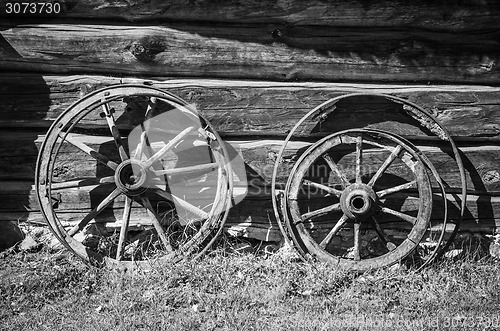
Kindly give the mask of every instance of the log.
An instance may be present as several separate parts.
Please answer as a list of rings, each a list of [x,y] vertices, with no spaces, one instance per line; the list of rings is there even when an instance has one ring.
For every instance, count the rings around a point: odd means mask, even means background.
[[[171,23],[166,26],[90,25],[77,21],[70,24],[22,24],[4,27],[0,34],[0,70],[62,74],[108,74],[124,76],[145,76],[198,77],[282,80],[295,81],[300,80],[327,81],[438,82],[497,84],[500,74],[497,64],[500,59],[497,40],[498,36],[494,30],[483,30],[459,33],[421,30],[399,31],[392,28],[357,27],[333,28],[316,27],[282,28],[271,25],[220,24],[208,25],[193,23]]]
[[[500,116],[497,109],[500,104],[500,88],[484,86],[442,85],[397,85],[330,83],[281,83],[266,81],[214,80],[176,80],[161,78],[152,80],[116,78],[101,76],[44,76],[32,74],[4,73],[0,78],[0,97],[2,101],[0,127],[9,128],[16,127],[33,129],[40,128],[40,135],[60,113],[75,101],[94,90],[115,84],[126,83],[148,84],[171,92],[194,104],[224,138],[237,136],[252,137],[264,137],[283,138],[304,114],[325,101],[336,96],[353,93],[383,93],[405,98],[420,105],[433,114],[456,139],[466,139],[484,138],[483,142],[500,137]],[[376,98],[353,98],[337,103],[337,111],[320,124],[316,118],[300,131],[307,136],[320,129],[330,132],[355,127],[376,127],[406,136],[411,135],[426,136],[402,109],[401,105]]]
[[[299,0],[278,1],[274,0],[260,1],[244,1],[226,0],[214,2],[209,0],[183,1],[176,0],[128,1],[81,0],[67,1],[62,0],[62,14],[38,17],[38,21],[49,21],[56,19],[60,21],[82,20],[136,22],[146,23],[151,22],[158,23],[182,21],[192,21],[216,23],[279,24],[286,26],[321,26],[332,27],[347,26],[370,27],[401,27],[431,29],[459,32],[466,30],[495,29],[499,26],[500,11],[498,3],[494,0],[472,1],[427,1],[409,2],[401,0],[386,0],[368,3],[361,1],[340,1],[334,2],[312,1],[305,3]],[[27,18],[29,15],[7,16],[2,13],[2,17],[12,24],[20,21],[21,17]]]
[[[229,140],[225,142],[231,159],[235,159],[239,154],[245,163],[245,169],[238,169],[238,174],[244,174],[249,187],[257,191],[266,190],[270,192],[269,187],[275,162],[282,145],[283,140]],[[0,180],[34,180],[37,155],[44,136],[39,134],[33,142],[33,134],[23,131],[1,131],[0,136]],[[500,145],[485,145],[478,146],[460,146],[469,191],[481,194],[496,194],[500,192],[500,169],[497,162],[500,157]],[[55,181],[65,181],[83,178],[113,176],[113,171],[99,164],[96,160],[70,144],[63,144],[55,168]],[[433,146],[420,145],[416,147],[427,156],[437,169],[442,178],[451,189],[459,190],[461,186],[460,176],[449,147],[444,143],[433,142]],[[298,157],[312,144],[307,141],[295,141],[290,143],[284,155],[284,161],[278,172],[278,183],[285,184]],[[76,135],[80,141],[119,163],[116,148],[111,138],[85,135]],[[373,148],[366,151],[364,159],[365,173],[373,175],[388,155],[384,152]],[[181,167],[207,163],[199,149],[194,158],[187,151],[181,144],[178,148],[183,156],[170,166]],[[390,171],[393,177],[384,179],[388,181],[398,177],[404,178],[406,169],[393,167]],[[342,159],[341,165],[348,174],[353,171],[349,157],[347,154]],[[155,150],[164,146],[165,142],[157,142]],[[323,172],[319,167],[317,176],[326,176]]]
[[[267,195],[258,197],[248,197],[231,209],[225,228],[232,235],[242,236],[267,241],[279,241],[281,237],[280,231],[275,219],[271,201]],[[500,208],[500,198],[496,197],[472,195],[467,198],[467,207],[464,220],[461,227],[461,231],[470,231],[475,233],[492,234],[500,228],[500,216],[498,212]],[[38,210],[27,211],[15,210],[0,210],[0,221],[16,220],[25,222],[44,223],[43,217]],[[108,209],[99,216],[98,222],[103,223],[111,230],[119,228],[122,215],[122,209]],[[56,210],[64,225],[69,227],[77,223],[91,209],[87,208],[77,209],[65,211]],[[146,214],[134,207],[132,214],[133,219],[132,226],[136,228],[141,226],[150,224]],[[458,217],[457,203],[454,196],[447,197],[451,206],[450,213],[452,219]],[[442,213],[442,207],[436,202],[436,209],[433,213],[433,219],[439,220]],[[414,210],[415,203],[409,200],[408,204],[399,205],[402,211]],[[119,203],[114,208],[120,208]],[[390,227],[390,223],[383,226]]]

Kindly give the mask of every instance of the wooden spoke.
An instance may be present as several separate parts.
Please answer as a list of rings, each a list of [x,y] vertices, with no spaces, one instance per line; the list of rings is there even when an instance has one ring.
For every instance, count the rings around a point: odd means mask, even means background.
[[[55,190],[81,187],[90,186],[108,183],[115,183],[114,176],[106,176],[108,177],[96,178],[90,178],[74,180],[64,182],[52,183],[51,188],[51,190]]]
[[[123,216],[122,221],[120,232],[119,241],[116,254],[116,259],[119,260],[122,258],[123,251],[124,245],[126,238],[127,233],[130,220],[130,216],[131,212],[132,202],[131,198],[127,197],[125,199],[125,203]]]
[[[417,218],[400,212],[396,211],[386,207],[381,207],[380,211],[386,214],[392,215],[397,217],[412,224],[413,225],[417,222]]]
[[[377,196],[380,198],[384,197],[391,194],[404,190],[406,190],[412,188],[416,186],[416,180],[413,180],[413,181],[403,184],[393,187],[376,192]]]
[[[334,226],[327,235],[321,242],[320,244],[319,244],[322,249],[325,249],[328,244],[330,243],[333,238],[338,232],[346,223],[348,219],[348,217],[344,214],[340,219]]]
[[[208,164],[204,164],[198,165],[185,167],[173,169],[169,169],[153,171],[155,175],[159,176],[168,175],[186,174],[191,173],[201,172],[203,171],[216,169],[219,165],[216,163],[206,163]]]
[[[402,145],[397,145],[393,150],[390,155],[384,162],[380,168],[379,168],[375,174],[370,180],[368,184],[369,186],[373,186],[375,183],[399,155],[402,149]]]
[[[143,205],[146,209],[149,216],[150,217],[154,227],[167,252],[169,253],[173,252],[173,249],[169,241],[169,240],[165,234],[157,217],[153,207],[148,197],[141,197],[141,201]]]
[[[146,153],[145,153],[148,158],[152,153],[152,151],[147,134],[149,130],[149,124],[148,120],[152,115],[156,106],[157,102],[157,98],[151,97],[149,100],[146,111],[144,116],[145,120],[141,125],[142,132],[141,133],[140,140],[137,146],[136,150],[134,154],[134,159],[138,160],[140,161],[144,152],[145,152],[144,147],[147,147]]]
[[[112,161],[111,161],[105,156],[96,151],[84,143],[71,136],[69,133],[65,138],[63,134],[59,135],[66,141],[92,157],[98,161],[99,162],[105,165],[114,170],[118,167],[118,164]]]
[[[341,210],[340,203],[336,203],[336,204],[331,205],[314,211],[306,213],[302,215],[302,221],[305,221],[314,218],[322,216],[330,212],[335,211],[339,211]]]
[[[350,185],[350,183],[349,181],[343,172],[339,169],[338,165],[334,162],[328,154],[326,154],[322,155],[322,157],[326,162],[332,171],[341,179],[343,187],[346,187]]]
[[[359,261],[360,259],[360,243],[361,239],[360,234],[360,224],[359,222],[355,222],[354,225],[354,241],[353,254],[353,258],[355,261]]]
[[[102,106],[106,119],[108,125],[111,133],[115,142],[115,144],[118,149],[121,160],[124,161],[128,159],[128,156],[123,145],[122,139],[118,129],[115,122],[114,116],[112,111],[107,103],[104,103]]]
[[[152,115],[152,114],[156,108],[157,102],[157,98],[155,97],[150,97],[149,100],[146,111],[145,116],[145,120],[149,119]]]
[[[141,132],[141,133],[139,142],[133,156],[133,159],[140,161],[142,159],[143,149],[147,139],[146,136],[146,132],[145,130]]]
[[[361,133],[360,135],[356,137],[356,183],[361,184],[362,182],[362,178],[361,180],[362,174],[361,166],[362,160],[362,147],[363,139]]]
[[[85,226],[92,220],[110,204],[115,199],[121,194],[121,191],[117,188],[115,188],[114,191],[101,201],[100,204],[89,213],[84,218],[78,225],[76,225],[67,232],[71,236],[84,229]]]
[[[390,251],[394,250],[397,246],[393,243],[392,243],[390,239],[385,233],[380,225],[374,216],[370,218],[375,228],[375,230],[379,238],[389,251]]]
[[[162,197],[168,200],[172,201],[176,203],[180,206],[188,211],[193,213],[203,219],[207,219],[209,214],[199,208],[180,198],[159,188],[157,188],[152,190],[153,192]]]
[[[342,193],[342,191],[329,187],[325,185],[310,181],[311,180],[304,180],[303,183],[305,185],[317,188],[334,195],[338,197],[340,197]]]
[[[158,160],[162,158],[168,151],[178,143],[194,129],[194,127],[188,127],[181,132],[156,153],[145,162],[145,167],[147,168],[149,167]]]

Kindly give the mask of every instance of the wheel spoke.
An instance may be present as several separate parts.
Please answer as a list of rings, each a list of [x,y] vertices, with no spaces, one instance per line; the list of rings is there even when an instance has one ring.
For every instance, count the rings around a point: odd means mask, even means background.
[[[148,168],[154,163],[158,160],[162,158],[168,151],[178,143],[194,129],[194,127],[188,127],[181,132],[156,153],[145,162],[145,168]]]
[[[133,159],[140,161],[141,161],[143,152],[144,146],[146,143],[147,138],[146,136],[146,132],[145,130],[141,133],[139,142],[136,148],[135,152],[133,156]]]
[[[219,165],[216,163],[208,163],[206,164],[198,165],[179,168],[173,169],[169,169],[153,171],[156,176],[171,175],[184,174],[193,173],[216,169]]]
[[[140,136],[140,140],[137,146],[136,150],[134,154],[134,159],[141,161],[142,156],[142,152],[143,154],[145,145],[148,148],[146,152],[150,153],[145,155],[148,157],[152,154],[152,151],[147,134],[149,130],[149,120],[152,114],[156,107],[157,102],[157,98],[153,97],[149,99],[149,100],[145,114],[144,119],[145,119],[143,123],[141,123],[141,127],[142,131]]]
[[[130,216],[131,212],[132,202],[131,198],[127,197],[125,199],[125,203],[123,216],[122,221],[120,232],[119,241],[116,254],[116,259],[119,260],[122,258],[123,250],[124,245],[127,233],[130,220]]]
[[[361,171],[362,155],[362,147],[363,139],[361,133],[356,139],[356,183],[361,185],[362,181],[361,179],[362,175]]]
[[[412,224],[413,225],[416,223],[417,219],[418,218],[399,212],[386,207],[381,207],[380,211],[386,214],[392,215],[397,217]]]
[[[152,114],[156,108],[157,102],[157,98],[155,97],[150,97],[149,100],[145,114],[145,120],[149,119],[152,115]]]
[[[314,211],[306,213],[302,215],[302,221],[305,221],[314,218],[322,216],[330,212],[335,211],[339,211],[341,210],[340,203],[336,203],[336,204],[331,205]]]
[[[348,217],[344,214],[340,219],[334,226],[327,235],[321,242],[320,244],[319,244],[322,249],[325,249],[327,245],[331,242],[332,239],[338,232],[346,223],[348,219]]]
[[[374,216],[373,217],[372,215],[371,220],[375,228],[375,230],[379,238],[389,251],[395,250],[396,246],[395,244],[391,242],[390,238],[386,235],[382,228]]]
[[[380,198],[384,197],[386,196],[400,191],[409,189],[415,187],[416,183],[416,180],[413,180],[413,181],[403,184],[393,187],[376,192],[377,196]]]
[[[199,208],[180,198],[159,188],[157,188],[152,190],[153,192],[162,197],[168,200],[172,201],[176,203],[180,206],[188,211],[193,213],[203,219],[207,219],[209,214]]]
[[[355,261],[359,261],[360,259],[360,239],[361,241],[360,234],[360,224],[359,222],[355,222],[354,225],[354,242],[353,253],[353,257]]]
[[[109,183],[115,183],[114,176],[106,176],[108,177],[96,178],[90,178],[74,180],[64,182],[52,183],[51,188],[51,190],[55,190],[81,187],[90,186]]]
[[[341,179],[342,183],[343,186],[346,187],[350,185],[350,183],[344,173],[340,170],[338,166],[331,158],[328,154],[323,154],[322,157],[327,163],[331,170]]]
[[[338,190],[322,184],[310,181],[311,180],[304,180],[303,183],[305,185],[314,187],[320,189],[336,196],[339,197],[342,195],[342,191]]]
[[[375,183],[387,169],[399,155],[402,149],[402,145],[398,145],[398,146],[394,148],[390,155],[384,162],[380,168],[379,168],[375,174],[370,180],[368,184],[369,186],[373,186]]]
[[[101,201],[100,204],[89,213],[84,218],[78,225],[76,225],[67,232],[71,236],[84,229],[85,226],[92,220],[110,204],[115,199],[121,194],[121,191],[117,188],[115,188],[114,191]]]
[[[77,138],[70,137],[69,133],[65,138],[64,135],[60,135],[63,139],[72,145],[89,155],[95,159],[99,162],[105,165],[114,170],[118,167],[118,164],[110,160],[105,156],[96,151],[92,148],[82,142],[77,140]]]
[[[110,106],[106,103],[105,102],[102,106],[107,123],[109,127],[111,133],[115,142],[115,144],[118,149],[121,160],[124,161],[128,159],[128,156],[123,145],[122,139],[118,129],[116,125],[114,117],[113,112],[109,107]]]
[[[168,253],[172,253],[173,249],[166,235],[165,234],[157,217],[153,207],[148,197],[141,197],[141,200],[143,205],[146,209],[149,216],[157,233],[165,248]]]

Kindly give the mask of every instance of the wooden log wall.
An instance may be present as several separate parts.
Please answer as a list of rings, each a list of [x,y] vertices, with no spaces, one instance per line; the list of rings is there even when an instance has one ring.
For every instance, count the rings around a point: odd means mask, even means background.
[[[239,150],[247,166],[249,195],[231,211],[228,223],[229,232],[264,240],[278,241],[280,236],[270,201],[270,184],[272,168],[283,139],[296,122],[312,108],[335,96],[356,92],[386,93],[405,98],[426,108],[446,127],[459,144],[465,164],[469,194],[463,230],[491,234],[500,226],[500,68],[500,4],[494,1],[416,1],[411,4],[403,0],[367,1],[235,1],[120,1],[83,0],[62,2],[63,13],[50,16],[0,15],[0,196],[0,220],[42,221],[36,201],[33,186],[36,156],[45,132],[55,118],[68,106],[95,89],[121,83],[144,83],[169,90],[195,105],[230,145]],[[458,169],[451,167],[450,151],[444,142],[434,139],[403,112],[400,105],[375,98],[360,98],[340,102],[335,116],[323,121],[319,130],[317,121],[302,129],[302,139],[290,145],[285,156],[288,169],[311,142],[313,135],[356,127],[380,128],[406,136],[427,154],[453,192],[458,192],[460,185]],[[91,202],[83,200],[76,206],[83,211],[89,210]]]

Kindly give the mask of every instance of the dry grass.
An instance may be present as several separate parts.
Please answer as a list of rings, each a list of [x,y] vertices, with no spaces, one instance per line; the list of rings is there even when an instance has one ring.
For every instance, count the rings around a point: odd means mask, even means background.
[[[442,329],[448,326],[456,330],[468,325],[473,330],[500,327],[500,266],[498,262],[475,251],[470,251],[459,259],[441,261],[419,272],[405,266],[358,275],[333,269],[327,265],[298,262],[285,253],[265,255],[227,253],[217,250],[201,260],[169,265],[150,271],[123,272],[88,267],[69,255],[42,250],[37,253],[17,253],[0,259],[0,330],[270,330],[355,330],[390,329],[403,330]]]

